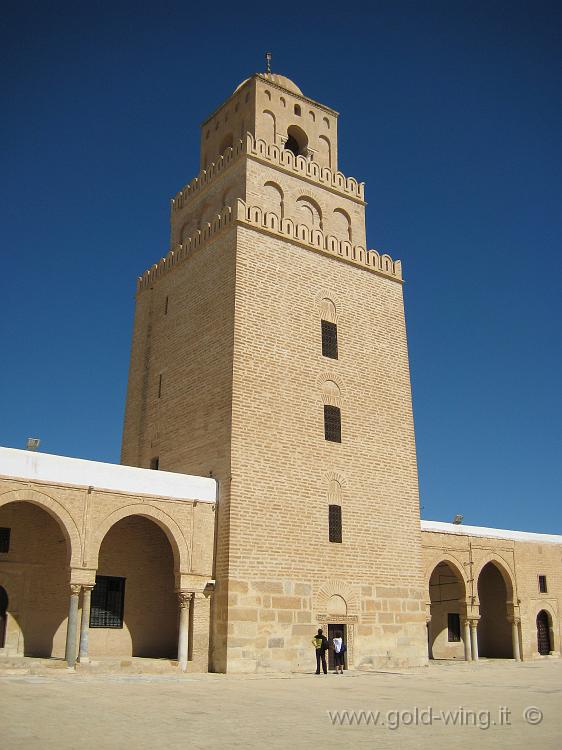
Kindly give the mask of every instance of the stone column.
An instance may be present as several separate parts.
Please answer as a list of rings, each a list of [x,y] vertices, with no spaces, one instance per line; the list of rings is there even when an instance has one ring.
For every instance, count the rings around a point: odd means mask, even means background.
[[[210,597],[201,592],[196,592],[191,599],[191,604],[190,653],[192,660],[192,665],[193,671],[200,672],[208,672],[209,650],[210,610]]]
[[[178,645],[178,661],[181,671],[186,672],[188,665],[189,643],[189,632],[190,606],[193,596],[193,592],[182,591],[177,592],[179,604],[179,622]]]
[[[517,661],[521,661],[520,644],[519,634],[520,622],[520,618],[514,616],[509,618],[512,625],[512,640],[513,658]]]
[[[472,658],[474,661],[478,661],[479,657],[478,648],[478,642],[477,631],[478,619],[470,619],[471,642]]]
[[[89,627],[91,603],[91,593],[94,586],[93,584],[91,585],[84,585],[82,588],[82,609],[80,635],[78,661],[81,663],[87,663],[90,661],[88,653],[89,631]]]
[[[470,622],[468,618],[464,618],[463,623],[463,633],[464,653],[464,657],[466,661],[471,661],[472,659],[471,637],[470,628]]]
[[[81,584],[70,584],[71,593],[70,597],[66,639],[65,658],[69,667],[74,667],[76,660],[76,642],[78,614],[79,596],[81,588]]]

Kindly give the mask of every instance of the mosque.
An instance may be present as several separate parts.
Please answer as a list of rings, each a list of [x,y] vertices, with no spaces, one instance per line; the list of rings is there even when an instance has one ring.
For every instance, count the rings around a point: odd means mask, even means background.
[[[400,261],[368,248],[365,227],[365,185],[338,170],[338,112],[304,94],[294,82],[269,70],[244,80],[201,125],[200,172],[171,201],[170,251],[138,278],[121,461],[114,465],[9,448],[0,448],[0,660],[23,656],[64,658],[70,666],[88,670],[108,659],[161,659],[180,670],[225,672],[312,671],[311,639],[317,628],[345,634],[347,669],[423,666],[431,659],[542,659],[559,657],[562,592],[562,537],[420,520],[416,457]]]

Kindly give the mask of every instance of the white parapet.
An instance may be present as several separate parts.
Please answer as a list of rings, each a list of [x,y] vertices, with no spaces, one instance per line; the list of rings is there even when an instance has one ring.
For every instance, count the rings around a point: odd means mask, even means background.
[[[0,447],[0,476],[21,479],[59,484],[75,485],[136,494],[154,495],[168,498],[196,500],[203,502],[216,502],[217,482],[212,478],[119,465],[31,451]]]
[[[547,534],[473,526],[434,521],[421,520],[421,531],[452,534],[467,536],[482,537],[513,540],[523,542],[530,542],[548,544],[562,544],[562,535]]]

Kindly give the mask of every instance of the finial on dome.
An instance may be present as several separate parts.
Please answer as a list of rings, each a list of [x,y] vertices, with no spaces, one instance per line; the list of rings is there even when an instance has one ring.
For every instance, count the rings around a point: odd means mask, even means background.
[[[265,54],[266,68],[266,73],[270,74],[271,72],[271,65],[272,53],[270,52],[266,52]]]

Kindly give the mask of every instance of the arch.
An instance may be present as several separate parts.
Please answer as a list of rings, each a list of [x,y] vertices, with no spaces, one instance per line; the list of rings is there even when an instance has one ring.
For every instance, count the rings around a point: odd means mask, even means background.
[[[345,599],[339,594],[332,594],[328,600],[326,610],[328,615],[332,616],[335,615],[347,615],[347,604]]]
[[[276,119],[274,113],[269,110],[263,110],[264,120],[264,140],[272,144],[276,144]]]
[[[281,96],[280,98],[280,102],[283,107],[286,107],[286,102],[285,98]]]
[[[341,581],[333,580],[325,582],[318,590],[315,597],[318,610],[322,613],[327,613],[328,609],[328,604],[332,596],[338,596],[342,598],[346,604],[347,612],[348,616],[359,613],[359,597],[352,587],[348,584]]]
[[[341,505],[342,501],[342,495],[343,495],[341,482],[335,478],[331,478],[328,482],[328,490],[327,494],[329,503],[332,504]]]
[[[308,137],[304,130],[297,125],[292,125],[288,127],[287,134],[287,139],[284,148],[292,152],[296,156],[307,154],[308,141]]]
[[[328,138],[323,135],[319,135],[319,148],[318,152],[322,162],[330,169],[332,169],[332,161],[331,144]]]
[[[301,108],[299,104],[295,104],[294,107],[294,114],[297,116],[301,116]]]
[[[351,218],[345,210],[341,208],[336,208],[333,212],[333,221],[334,233],[342,239],[350,242],[352,241]]]
[[[282,188],[278,183],[271,181],[267,181],[264,185],[264,203],[266,211],[271,211],[278,214],[279,218],[283,219],[284,195]]]
[[[322,399],[324,404],[341,407],[341,391],[338,385],[334,380],[326,379],[322,384]]]
[[[92,537],[88,558],[88,567],[97,569],[99,561],[99,552],[104,538],[113,526],[121,520],[130,516],[141,516],[153,521],[161,528],[169,540],[173,553],[176,572],[188,573],[191,569],[191,550],[178,524],[171,516],[155,506],[148,504],[131,504],[122,507],[112,512],[101,521]]]
[[[81,563],[82,544],[80,534],[76,523],[70,514],[60,502],[45,493],[29,488],[7,491],[0,496],[0,507],[13,502],[28,502],[44,509],[59,525],[65,537],[70,554],[70,567],[79,567]]]
[[[320,313],[321,319],[333,323],[337,323],[338,317],[336,303],[327,297],[323,297],[320,303]]]
[[[430,617],[428,621],[428,651],[430,659],[464,659],[465,653],[461,623],[461,616],[466,617],[467,609],[467,581],[462,568],[457,561],[447,556],[441,556],[438,560],[433,562],[427,577],[428,603]]]
[[[271,100],[271,94],[269,90],[265,90],[264,93],[264,94],[268,100]]]
[[[296,203],[297,209],[301,211],[306,218],[308,226],[312,228],[317,228],[322,229],[322,212],[318,203],[312,198],[308,196],[301,196],[297,198]]]
[[[488,563],[493,563],[500,573],[506,586],[507,600],[513,602],[514,599],[515,585],[514,577],[509,565],[501,556],[496,553],[492,553],[483,558],[474,574],[474,580],[478,581],[483,570]]]
[[[480,617],[478,628],[479,654],[484,657],[505,658],[513,658],[513,648],[511,634],[511,626],[507,618],[513,614],[513,584],[505,567],[494,559],[490,559],[482,565],[476,578],[477,584]]]
[[[326,125],[327,129],[330,129],[330,122],[328,118],[327,117],[323,117],[323,123]]]
[[[315,122],[316,119],[315,114],[312,110],[310,111],[309,112],[309,116],[310,116],[312,121]]]

